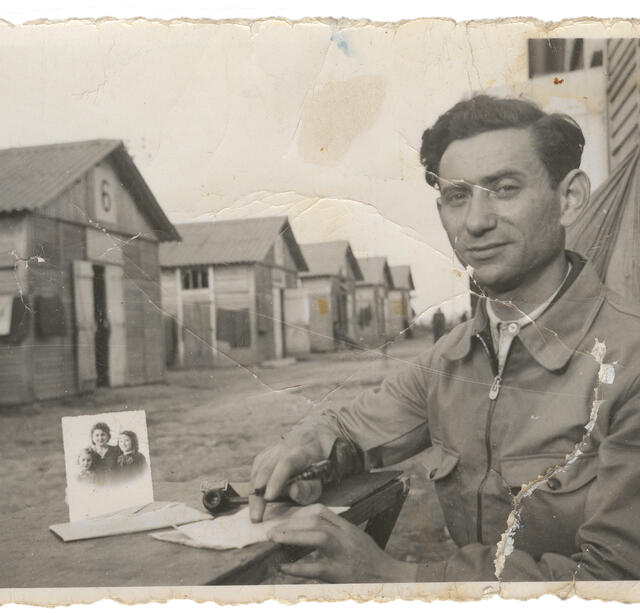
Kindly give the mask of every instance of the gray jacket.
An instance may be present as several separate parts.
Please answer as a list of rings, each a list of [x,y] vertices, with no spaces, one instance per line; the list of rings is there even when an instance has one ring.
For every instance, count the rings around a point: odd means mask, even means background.
[[[361,394],[349,408],[328,412],[305,421],[294,430],[330,442],[340,435],[353,443],[371,468],[392,464],[427,449],[429,477],[433,480],[451,536],[460,548],[450,560],[423,567],[419,581],[496,580],[496,553],[499,540],[507,557],[498,568],[501,580],[593,580],[640,579],[640,316],[622,305],[603,285],[588,262],[569,286],[535,322],[523,328],[514,341],[496,394],[495,370],[485,309],[480,306],[474,319],[461,324],[397,375],[386,379],[379,387]]]

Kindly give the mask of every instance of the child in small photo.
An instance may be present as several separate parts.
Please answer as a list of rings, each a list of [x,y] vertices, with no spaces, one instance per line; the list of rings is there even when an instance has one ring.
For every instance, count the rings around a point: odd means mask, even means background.
[[[118,468],[118,481],[126,481],[138,477],[145,473],[147,466],[147,462],[144,454],[140,453],[137,435],[132,431],[126,430],[121,432],[118,438],[118,443],[121,453],[117,460]]]
[[[97,455],[89,446],[81,450],[78,455],[77,460],[79,471],[76,478],[79,483],[94,485],[98,485],[99,478],[96,469]]]

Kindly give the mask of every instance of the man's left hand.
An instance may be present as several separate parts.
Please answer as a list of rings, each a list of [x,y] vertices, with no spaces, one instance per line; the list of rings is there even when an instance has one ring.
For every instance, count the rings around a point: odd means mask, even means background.
[[[282,565],[280,570],[291,575],[336,583],[371,582],[414,582],[417,574],[417,564],[395,560],[379,547],[369,535],[320,504],[303,507],[287,521],[275,527],[268,535],[272,541],[284,544],[312,547],[317,549],[317,558],[312,562],[301,561]]]

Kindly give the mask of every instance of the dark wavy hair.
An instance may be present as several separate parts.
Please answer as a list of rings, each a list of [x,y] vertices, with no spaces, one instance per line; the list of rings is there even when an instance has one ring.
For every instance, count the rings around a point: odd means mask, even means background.
[[[421,162],[425,168],[427,184],[437,188],[440,162],[445,151],[453,141],[469,138],[485,132],[509,128],[529,128],[533,135],[536,150],[549,175],[552,187],[555,188],[570,171],[579,167],[585,142],[584,136],[578,124],[570,116],[557,113],[547,114],[532,102],[521,99],[509,98],[499,98],[486,95],[477,95],[472,98],[458,103],[441,115],[432,127],[423,132],[420,156]]]
[[[99,429],[103,431],[108,434],[110,439],[111,437],[111,431],[109,427],[106,423],[102,422],[98,422],[92,426],[90,433],[90,437],[92,444],[93,442],[93,435],[94,431]]]
[[[137,436],[134,432],[129,430],[125,430],[120,433],[120,435],[125,435],[129,437],[131,439],[134,451],[137,452],[139,451],[138,437]]]

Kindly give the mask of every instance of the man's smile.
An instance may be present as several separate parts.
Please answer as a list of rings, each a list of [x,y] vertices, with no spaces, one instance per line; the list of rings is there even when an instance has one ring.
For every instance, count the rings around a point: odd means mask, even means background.
[[[464,246],[464,251],[475,260],[489,259],[496,255],[503,247],[507,245],[507,242],[492,242],[478,245]]]

